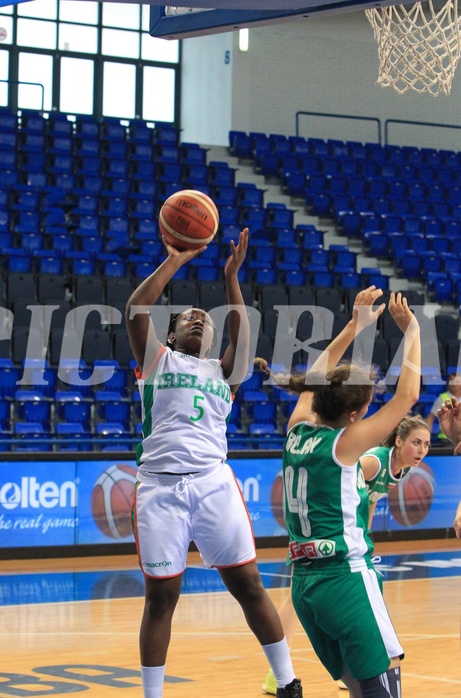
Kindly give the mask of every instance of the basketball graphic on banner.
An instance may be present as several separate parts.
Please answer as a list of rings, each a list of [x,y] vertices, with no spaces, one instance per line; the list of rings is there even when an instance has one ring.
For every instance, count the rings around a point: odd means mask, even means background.
[[[413,469],[389,492],[388,499],[389,509],[392,515],[399,524],[403,526],[412,526],[422,521],[428,513],[432,504],[434,494],[435,480],[433,471],[427,464],[423,463]]]
[[[111,465],[99,476],[93,488],[91,500],[92,515],[97,526],[106,536],[116,539],[121,539],[133,535],[131,523],[131,513],[134,495],[134,488],[137,480],[135,468],[124,464]]]

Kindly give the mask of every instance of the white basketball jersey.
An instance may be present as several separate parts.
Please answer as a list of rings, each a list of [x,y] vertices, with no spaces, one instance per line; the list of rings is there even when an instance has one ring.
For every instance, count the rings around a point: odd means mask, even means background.
[[[225,460],[227,455],[226,423],[232,407],[232,394],[228,383],[225,379],[220,361],[203,359],[173,351],[167,347],[161,347],[150,375],[137,375],[142,407],[143,431],[143,442],[138,446],[137,459],[139,467],[138,478],[141,482],[149,482],[150,476],[160,472],[185,473],[205,470]]]

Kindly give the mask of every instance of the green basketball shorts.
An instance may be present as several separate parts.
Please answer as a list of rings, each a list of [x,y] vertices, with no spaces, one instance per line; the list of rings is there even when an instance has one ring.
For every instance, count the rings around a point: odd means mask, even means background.
[[[368,679],[388,670],[391,657],[403,657],[403,651],[394,629],[382,596],[380,579],[371,562],[364,559],[342,562],[334,560],[324,560],[307,564],[298,562],[293,565],[292,590],[293,605],[319,659],[334,679],[338,680],[343,674],[346,665],[355,680]]]

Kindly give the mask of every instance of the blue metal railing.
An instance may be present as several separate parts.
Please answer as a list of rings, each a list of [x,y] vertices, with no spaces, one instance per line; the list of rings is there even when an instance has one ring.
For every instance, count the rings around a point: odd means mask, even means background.
[[[384,145],[389,145],[389,125],[391,124],[414,125],[426,127],[437,128],[445,128],[452,129],[461,130],[461,125],[446,124],[433,122],[425,122],[409,120],[391,119],[386,119],[384,123]]]
[[[367,117],[354,115],[350,115],[309,111],[296,111],[296,136],[299,136],[299,121],[301,116],[311,116],[353,120],[371,122],[375,123],[377,127],[378,142],[381,146],[382,142],[382,128],[381,119],[374,117]]]
[[[0,79],[0,83],[4,83],[9,84],[9,83],[19,85],[28,85],[40,87],[42,92],[41,97],[41,106],[40,111],[44,111],[44,97],[45,89],[43,84],[34,82],[9,80]]]

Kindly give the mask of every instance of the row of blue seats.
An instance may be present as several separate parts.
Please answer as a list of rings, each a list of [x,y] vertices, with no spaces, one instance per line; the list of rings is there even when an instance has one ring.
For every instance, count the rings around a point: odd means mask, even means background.
[[[338,176],[345,176],[354,181],[377,179],[388,182],[390,193],[398,193],[393,191],[392,186],[399,184],[401,188],[418,183],[425,186],[452,185],[461,182],[461,160],[442,166],[396,164],[368,159],[361,159],[345,157],[299,156],[288,155],[280,158],[279,170],[284,187],[290,185],[290,173],[297,173],[309,176],[316,175],[331,177]],[[397,191],[399,186],[394,186]]]
[[[154,215],[155,211],[155,199],[151,192],[149,196],[142,197],[139,193],[129,192],[118,197],[110,196],[106,193],[81,193],[71,190],[62,189],[54,192],[53,203],[55,207],[59,206],[64,212],[70,211],[74,215],[115,215],[128,214],[135,217],[142,217]],[[37,211],[47,213],[50,205],[50,192],[17,185],[13,185],[0,191],[0,202],[2,209],[12,212],[29,211]],[[208,192],[218,206],[223,205],[253,206],[262,207],[264,203],[264,191],[251,184],[239,183],[235,186],[208,187]]]
[[[235,155],[239,144],[248,148],[245,156],[253,160],[255,170],[267,175],[278,175],[285,193],[305,198],[306,206],[316,215],[333,217],[342,235],[362,238],[368,254],[397,261],[396,272],[410,278],[424,281],[428,273],[439,274],[431,279],[430,294],[435,301],[458,303],[457,282],[453,275],[458,273],[461,262],[457,242],[461,237],[461,189],[459,185],[461,157],[459,153],[432,149],[402,148],[398,147],[386,148],[371,144],[346,143],[338,141],[322,142],[317,139],[304,139],[254,133],[230,132],[229,137],[229,150]],[[434,255],[418,255],[406,252],[413,244],[420,247],[419,252],[433,249]],[[263,172],[264,153],[273,167],[278,156],[278,170]],[[401,237],[405,233],[419,236],[411,243]],[[421,204],[420,215],[415,215],[417,201]],[[445,207],[436,212],[435,206]]]
[[[59,136],[63,137],[75,135],[89,140],[108,140],[114,142],[124,141],[128,139],[132,141],[161,144],[177,144],[179,140],[179,130],[170,122],[151,122],[136,118],[122,121],[115,117],[103,117],[100,121],[90,115],[74,115],[70,116],[61,112],[51,112],[47,114],[37,110],[23,109],[18,112],[2,107],[0,111],[0,132],[7,133],[19,132],[23,134]]]
[[[82,425],[85,431],[96,431],[99,423],[116,422],[123,425],[125,431],[134,433],[136,426],[141,420],[141,412],[138,392],[134,392],[123,398],[120,392],[104,390],[96,390],[92,398],[84,398],[79,390],[58,390],[47,398],[38,390],[15,390],[12,400],[4,398],[0,400],[0,426],[3,431],[15,431],[16,425],[26,422],[40,423],[46,431],[53,431],[56,425],[62,423],[77,423]],[[274,424],[278,429],[283,429],[290,412],[287,408],[292,406],[291,402],[278,404],[271,400],[271,391],[253,391],[242,386],[240,399],[235,404],[230,421],[239,431],[249,431],[253,422]]]
[[[235,181],[235,172],[224,162],[204,164],[191,164],[177,161],[170,155],[171,161],[163,159],[159,156],[144,160],[114,159],[85,156],[53,155],[46,152],[28,152],[12,150],[4,150],[0,149],[0,165],[3,170],[12,170],[16,168],[22,172],[29,172],[45,171],[50,175],[66,175],[73,176],[77,182],[83,181],[87,177],[96,177],[108,180],[118,180],[126,177],[136,180],[155,180],[159,182],[179,182],[190,185],[189,189],[201,185],[224,185],[233,186]]]
[[[132,210],[128,211],[128,200],[122,196],[112,201],[114,209],[108,208],[101,213],[96,210],[92,212],[78,208],[78,201],[74,209],[70,205],[66,211],[65,204],[61,210],[61,217],[56,213],[60,210],[55,206],[56,215],[50,225],[49,214],[43,214],[38,203],[35,209],[14,211],[4,207],[0,221],[1,228],[4,232],[19,233],[42,233],[53,227],[52,235],[58,232],[55,228],[61,228],[63,232],[81,236],[97,236],[102,235],[107,238],[114,238],[119,232],[129,237],[132,231],[138,230],[138,220],[156,218],[160,204],[156,204],[155,200],[150,202],[150,212],[147,199],[136,200]],[[269,204],[265,207],[230,205],[218,205],[219,217],[221,225],[245,226],[252,230],[259,229],[281,230],[294,228],[294,211],[281,204]],[[137,215],[131,216],[137,210]]]
[[[97,433],[81,431],[77,424],[75,429],[64,424],[60,430],[55,434],[45,431],[40,424],[27,422],[22,424],[21,431],[12,436],[10,433],[0,434],[0,452],[54,452],[58,453],[69,452],[123,452],[130,453],[130,458],[134,457],[136,447],[140,440],[140,435],[134,436],[125,432],[121,424],[115,423],[101,424]],[[228,438],[229,450],[281,450],[285,439],[284,435],[278,433],[269,425],[258,425],[254,424],[252,435],[236,433],[229,429]]]
[[[461,164],[461,154],[456,151],[431,148],[420,148],[412,146],[381,145],[377,143],[366,143],[337,139],[323,139],[314,137],[292,136],[287,136],[283,134],[268,134],[261,132],[247,132],[239,130],[230,130],[229,135],[229,141],[228,145],[230,153],[236,157],[254,159],[255,152],[269,154],[311,156],[322,158],[349,158],[361,161],[387,162],[396,164],[425,165],[433,166]]]
[[[355,212],[348,210],[344,210],[338,213],[337,220],[338,226],[346,236],[360,237],[367,232],[381,231],[391,233],[422,234],[429,237],[434,236],[452,240],[461,238],[461,220],[456,217],[450,217],[438,218],[434,216],[417,216],[413,214],[400,214],[393,212],[379,214],[372,212]]]
[[[124,310],[133,286],[130,278],[116,279],[108,278],[106,285],[99,276],[78,276],[72,286],[72,296],[68,301],[64,296],[67,292],[66,281],[62,276],[44,275],[40,277],[36,286],[33,274],[12,274],[7,278],[6,293],[0,282],[0,300],[8,307],[1,310],[5,327],[36,329],[43,337],[47,332],[63,328],[75,330],[84,324],[86,330],[105,330],[104,335],[125,327]],[[279,306],[288,314],[291,306],[314,307],[319,310],[328,309],[337,315],[344,309],[349,312],[354,298],[358,291],[355,287],[292,285],[273,284],[257,285],[242,283],[241,288],[245,306],[256,309],[261,313],[263,323],[267,322],[268,312]],[[175,280],[157,305],[161,312],[168,310],[168,306],[202,307],[210,311],[226,305],[226,292],[223,282],[198,282],[192,279]],[[368,285],[371,278],[378,282],[389,278],[378,274],[363,274],[360,286]],[[384,283],[378,283],[382,290],[387,293]]]
[[[39,422],[16,422],[12,430],[0,430],[0,450],[63,451],[67,450],[74,451],[109,450],[113,451],[132,450],[141,437],[142,429],[141,423],[137,422],[134,431],[130,430],[121,422],[97,422],[92,431],[80,422],[57,422],[51,430]],[[234,423],[229,423],[227,430],[229,449],[278,449],[282,447],[286,432],[286,428],[270,422],[258,422],[252,421],[246,430],[241,429]],[[420,401],[415,406],[414,412],[426,416],[431,407],[433,396],[428,394],[429,400]],[[375,412],[382,406],[378,402],[370,404],[369,415]],[[435,425],[430,437],[437,441],[438,425]]]
[[[287,194],[304,198],[308,206],[312,206],[314,195],[319,194],[324,194],[332,196],[343,195],[348,195],[352,197],[362,197],[396,199],[400,200],[405,198],[413,202],[422,201],[460,205],[460,184],[426,184],[416,181],[410,184],[397,179],[389,180],[382,178],[369,177],[327,176],[322,174],[305,176],[294,171],[288,179],[285,189]]]

